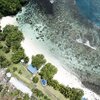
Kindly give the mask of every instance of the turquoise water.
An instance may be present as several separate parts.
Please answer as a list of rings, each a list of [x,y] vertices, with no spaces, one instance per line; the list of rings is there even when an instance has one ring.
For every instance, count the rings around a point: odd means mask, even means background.
[[[89,87],[91,83],[92,85],[88,88],[93,88],[95,91],[100,93],[100,89],[99,91],[100,85],[100,29],[96,29],[95,27],[90,27],[89,25],[91,24],[84,24],[79,21],[78,17],[75,18],[74,19],[72,11],[73,12],[76,10],[72,7],[76,6],[72,0],[56,0],[58,1],[54,3],[54,16],[46,15],[38,9],[37,5],[36,5],[32,2],[28,4],[25,8],[26,10],[22,13],[17,16],[18,22],[20,26],[25,27],[25,24],[30,24],[34,31],[33,33],[34,37],[35,37],[47,44],[48,45],[46,45],[50,52],[56,56],[62,63],[66,69],[67,70],[69,70],[74,74],[81,79],[82,82],[87,82],[87,83]],[[91,46],[96,47],[96,50],[93,49],[85,45],[83,44],[85,44],[87,40],[88,40]],[[79,43],[75,40],[79,39],[83,42],[81,43]],[[91,14],[85,14],[85,16],[89,16]],[[69,5],[73,5],[69,7]],[[87,17],[88,19],[91,17]],[[76,15],[74,16],[77,16],[77,12]],[[84,0],[84,4],[85,2],[85,0]],[[82,6],[82,7],[86,8],[83,6]],[[87,11],[83,12],[86,13],[86,12]]]
[[[79,8],[81,14],[85,17],[93,22],[97,25],[100,26],[100,0],[76,0],[76,3]]]

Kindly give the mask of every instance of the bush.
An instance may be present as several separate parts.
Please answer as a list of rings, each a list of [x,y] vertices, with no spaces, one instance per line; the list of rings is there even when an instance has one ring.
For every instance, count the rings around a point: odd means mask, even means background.
[[[71,88],[67,86],[66,88],[64,85],[60,84],[55,80],[48,80],[48,85],[52,86],[53,88],[60,91],[60,93],[62,93],[65,97],[70,99],[71,100],[81,100],[81,99],[84,94],[85,93],[81,90],[76,88]]]
[[[34,83],[38,83],[39,79],[36,75],[32,80]]]
[[[10,52],[10,48],[5,46],[5,47],[2,48],[2,49],[5,53],[9,53]]]
[[[20,69],[18,73],[21,74],[22,74],[22,71]]]
[[[29,96],[27,95],[29,94],[25,94],[23,98],[23,100],[30,100]]]
[[[2,62],[1,67],[4,68],[5,68],[11,64],[8,60],[6,60]]]
[[[0,42],[0,49],[4,48],[3,47],[3,46]]]
[[[21,11],[21,8],[22,6],[20,1],[23,1],[21,0],[0,0],[0,11],[1,15],[5,16],[9,15],[13,15],[16,14],[20,9]]]
[[[10,65],[11,64],[5,57],[5,56],[0,55],[0,67],[3,68],[4,68]]]
[[[17,67],[13,67],[13,72],[17,71]]]
[[[24,51],[25,50],[21,49],[17,51],[13,54],[12,55],[11,59],[13,63],[17,64],[18,63],[22,60],[20,59],[23,59],[25,55],[24,56]]]
[[[2,91],[3,87],[4,86],[0,85],[0,93]]]
[[[27,57],[25,57],[24,60],[25,63],[28,63],[29,62],[29,58]]]
[[[47,80],[54,78],[53,77],[57,72],[57,68],[50,63],[47,63],[42,69],[40,73],[41,77]]]
[[[6,73],[10,72],[10,70],[11,69],[7,68]]]
[[[32,57],[32,65],[37,67],[39,69],[42,65],[46,63],[46,61],[43,55],[41,54],[37,54],[37,55]]]
[[[33,94],[38,97],[44,97],[44,99],[42,100],[51,100],[45,95],[44,95],[42,91],[37,89],[32,89]]]
[[[0,32],[0,41],[5,41],[6,36],[7,35],[2,32]]]

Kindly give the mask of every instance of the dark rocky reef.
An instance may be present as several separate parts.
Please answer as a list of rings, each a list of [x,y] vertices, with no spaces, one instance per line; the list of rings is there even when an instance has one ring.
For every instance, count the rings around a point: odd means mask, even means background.
[[[41,10],[42,10],[47,14],[53,14],[53,4],[48,0],[34,0],[35,3],[38,4],[38,5],[40,9]]]

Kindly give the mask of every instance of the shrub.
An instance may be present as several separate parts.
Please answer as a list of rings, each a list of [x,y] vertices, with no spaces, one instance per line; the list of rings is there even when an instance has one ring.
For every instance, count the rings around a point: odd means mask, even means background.
[[[53,77],[57,72],[57,68],[53,65],[51,63],[47,63],[42,69],[40,73],[41,77],[48,80],[53,78]]]
[[[62,93],[65,97],[70,99],[71,100],[81,100],[81,99],[84,94],[85,93],[81,90],[76,88],[71,88],[67,86],[66,88],[64,85],[60,84],[55,80],[48,80],[48,85],[52,86],[53,88],[60,91],[60,93]]]
[[[0,49],[4,48],[3,47],[3,46],[0,42]]]
[[[13,72],[17,71],[17,67],[13,67]]]
[[[34,83],[38,83],[39,79],[36,75],[32,80]]]
[[[23,98],[23,100],[30,100],[29,96],[27,95],[29,94],[25,94]]]
[[[10,70],[11,69],[7,68],[6,73],[10,72]]]
[[[32,57],[32,65],[37,67],[39,69],[42,65],[46,63],[46,61],[43,55],[41,54],[37,54],[37,55]]]
[[[22,71],[20,69],[18,73],[21,74],[22,74]]]
[[[24,60],[25,63],[28,63],[29,62],[29,58],[27,57],[25,57]]]
[[[2,49],[5,53],[9,53],[10,52],[10,48],[5,46],[5,47],[2,48]]]
[[[0,0],[0,11],[1,15],[7,16],[8,15],[13,15],[17,13],[21,8],[21,4],[20,0]],[[22,1],[23,0],[21,0],[21,1]]]
[[[3,87],[4,86],[0,85],[0,93],[2,91]]]
[[[21,49],[17,51],[13,54],[12,55],[11,59],[13,63],[17,64],[18,63],[22,60],[20,59],[23,59],[25,55],[24,54],[24,50],[22,49],[21,51]]]

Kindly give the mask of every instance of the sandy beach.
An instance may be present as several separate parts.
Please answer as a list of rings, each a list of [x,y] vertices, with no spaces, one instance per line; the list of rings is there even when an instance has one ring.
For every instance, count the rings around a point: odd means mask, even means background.
[[[26,54],[30,59],[29,63],[31,63],[31,59],[32,55],[41,54],[43,54],[45,57],[47,61],[48,62],[49,62],[56,66],[58,70],[57,74],[54,77],[54,79],[58,80],[58,82],[65,85],[66,86],[68,86],[78,88],[83,89],[84,93],[84,97],[88,99],[86,100],[100,100],[100,97],[93,92],[83,86],[78,78],[67,71],[62,67],[62,65],[59,60],[52,55],[45,44],[37,40],[33,34],[33,30],[29,27],[31,26],[25,25],[23,26],[20,29],[23,33],[25,39],[21,42],[21,44],[24,49]],[[3,17],[0,21],[1,28],[2,28],[6,25],[9,24],[13,25],[17,25],[17,23],[15,17],[9,17],[13,20],[8,20],[8,17]]]

